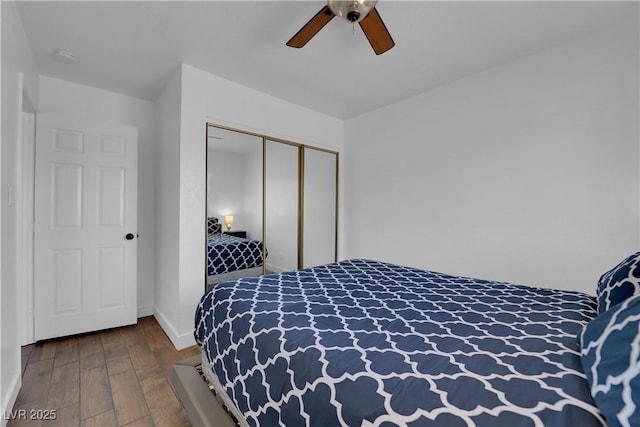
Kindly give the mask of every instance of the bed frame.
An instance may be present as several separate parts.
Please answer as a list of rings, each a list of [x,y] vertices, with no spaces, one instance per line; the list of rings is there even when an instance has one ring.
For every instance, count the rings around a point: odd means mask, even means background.
[[[213,385],[210,385],[202,373],[201,362],[201,356],[195,356],[179,361],[174,364],[173,371],[172,382],[179,399],[182,403],[189,420],[194,427],[236,427],[241,425],[230,414],[228,409],[215,390]]]

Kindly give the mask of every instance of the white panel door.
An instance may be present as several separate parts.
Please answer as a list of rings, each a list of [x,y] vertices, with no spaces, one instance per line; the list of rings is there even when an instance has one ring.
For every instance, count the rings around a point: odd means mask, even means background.
[[[137,129],[129,126],[89,123],[38,114],[36,135],[35,220],[35,266],[34,271],[35,339],[39,340],[132,324],[137,320]]]

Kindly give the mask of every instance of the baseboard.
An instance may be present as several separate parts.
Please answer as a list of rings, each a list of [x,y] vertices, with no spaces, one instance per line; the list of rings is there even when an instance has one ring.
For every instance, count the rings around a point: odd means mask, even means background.
[[[266,267],[266,271],[267,270],[274,273],[281,273],[287,271],[291,271],[284,268],[267,263],[265,267]]]
[[[150,316],[154,314],[154,306],[152,305],[148,305],[146,306],[138,306],[137,311],[137,316],[138,318]]]
[[[7,393],[8,399],[2,402],[2,409],[1,426],[4,427],[6,426],[9,420],[11,412],[15,403],[19,392],[21,387],[21,371],[15,374]]]
[[[194,336],[192,330],[188,333],[184,334],[179,334],[165,316],[160,312],[155,305],[153,308],[153,314],[165,333],[168,337],[176,349],[179,350],[192,346],[196,344]]]

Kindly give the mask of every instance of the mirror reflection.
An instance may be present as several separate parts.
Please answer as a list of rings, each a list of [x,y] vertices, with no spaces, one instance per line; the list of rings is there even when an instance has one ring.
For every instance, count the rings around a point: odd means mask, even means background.
[[[267,272],[279,272],[299,269],[299,146],[268,140],[266,140],[266,159],[265,189],[266,198],[265,211],[265,218],[266,238],[269,243],[269,255],[266,265]]]
[[[336,251],[337,245],[337,153],[308,147],[304,147],[303,156],[303,180],[304,184],[303,217],[303,253],[302,268],[310,267],[334,262],[338,259]]]
[[[207,289],[223,281],[263,274],[264,259],[262,198],[263,194],[262,178],[263,174],[263,141],[261,137],[211,126],[208,126],[207,135],[207,283]]]

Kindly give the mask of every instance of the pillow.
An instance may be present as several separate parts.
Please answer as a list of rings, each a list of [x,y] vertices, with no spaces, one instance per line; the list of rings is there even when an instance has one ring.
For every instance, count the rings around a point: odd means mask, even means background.
[[[596,293],[598,305],[598,314],[602,313],[632,296],[640,293],[640,251],[625,259],[615,267],[601,276],[598,282]]]
[[[638,426],[640,418],[640,295],[635,295],[595,318],[584,327],[578,337],[581,349],[581,361],[589,383],[591,393],[598,407],[604,415],[609,426]]]
[[[218,218],[214,217],[208,217],[207,222],[207,234],[219,234],[221,231],[221,224],[219,224],[219,222]]]

